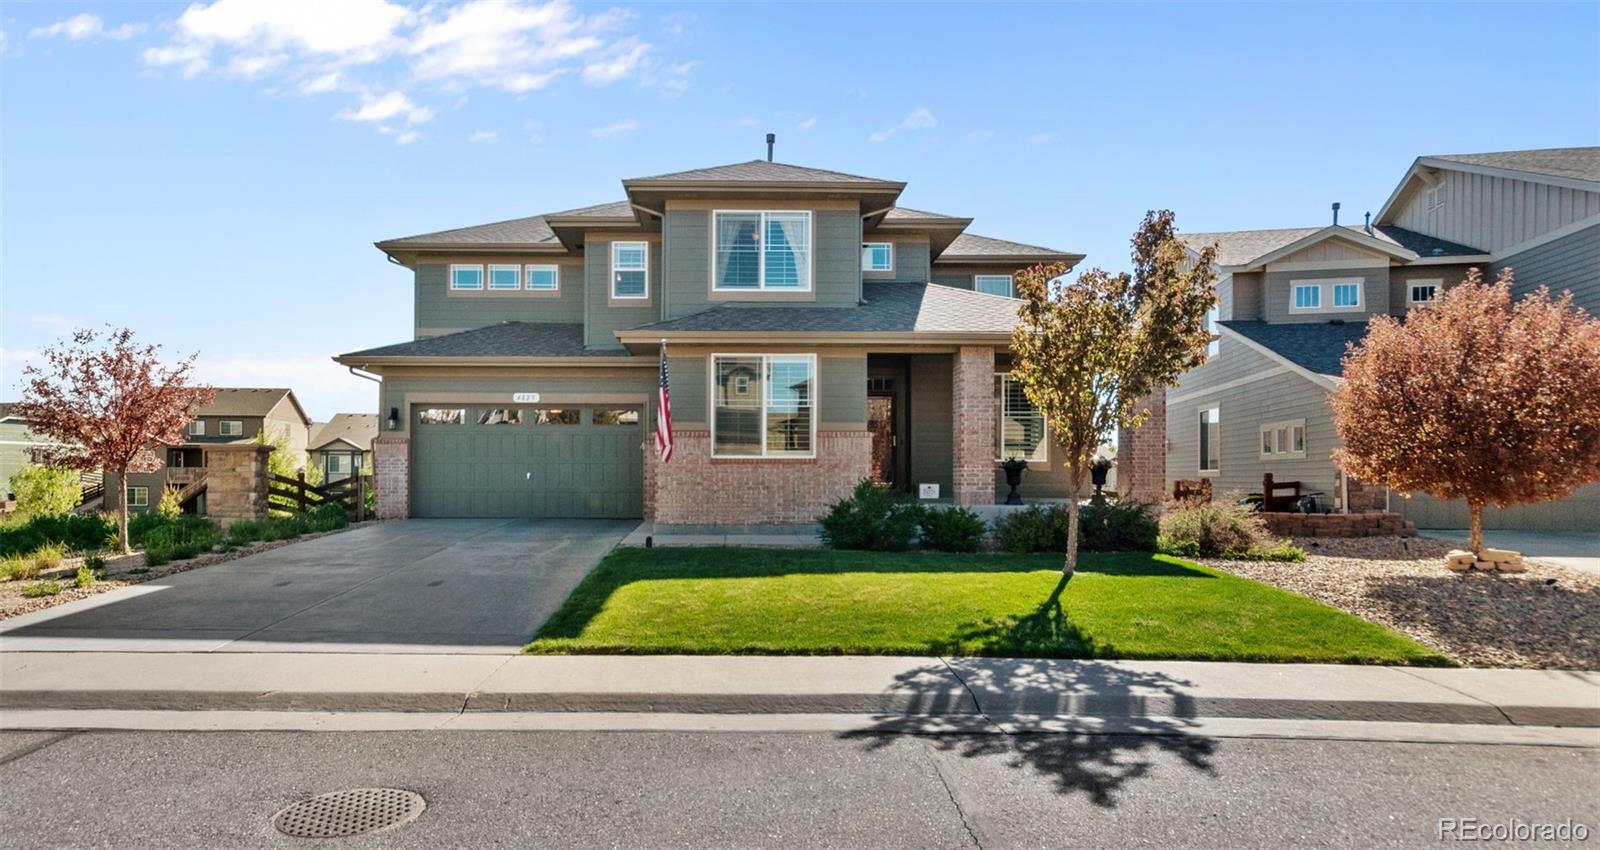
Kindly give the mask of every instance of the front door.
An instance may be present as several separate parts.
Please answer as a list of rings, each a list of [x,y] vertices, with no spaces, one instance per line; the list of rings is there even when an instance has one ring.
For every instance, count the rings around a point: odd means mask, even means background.
[[[868,427],[871,437],[870,476],[873,480],[893,486],[897,484],[896,458],[897,454],[897,437],[895,429],[894,395],[868,395]]]

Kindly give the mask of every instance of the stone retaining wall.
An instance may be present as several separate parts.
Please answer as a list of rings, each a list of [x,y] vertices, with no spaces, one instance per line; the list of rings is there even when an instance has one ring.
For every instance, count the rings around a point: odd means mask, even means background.
[[[1264,512],[1259,515],[1265,520],[1268,530],[1275,535],[1298,537],[1364,537],[1393,536],[1414,537],[1417,533],[1415,525],[1398,514],[1379,512],[1340,514],[1310,514],[1283,512]]]

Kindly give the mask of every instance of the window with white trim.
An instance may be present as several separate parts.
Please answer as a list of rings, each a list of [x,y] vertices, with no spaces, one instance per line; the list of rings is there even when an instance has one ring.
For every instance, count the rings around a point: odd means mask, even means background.
[[[530,291],[559,291],[559,265],[526,265],[525,270],[525,288]]]
[[[752,291],[809,291],[811,287],[811,210],[795,211],[716,211],[713,215],[713,288],[717,290]]]
[[[1361,304],[1361,285],[1354,283],[1341,283],[1333,285],[1333,305],[1336,309],[1341,308],[1359,308]]]
[[[218,424],[218,435],[235,437],[242,436],[243,430],[241,420],[221,420]]]
[[[455,290],[481,290],[483,286],[483,266],[472,264],[452,264],[450,268],[450,289]]]
[[[144,486],[131,486],[126,489],[126,498],[128,507],[147,507],[149,504],[148,493],[148,487]]]
[[[1363,291],[1365,279],[1360,277],[1313,280],[1290,280],[1291,298],[1289,309],[1290,313],[1321,312],[1340,312],[1357,311],[1363,308]]]
[[[997,435],[997,452],[999,461],[1017,458],[1033,463],[1048,462],[1048,443],[1045,417],[1027,397],[1021,382],[1013,379],[1008,372],[996,375],[996,406],[999,416]]]
[[[1315,284],[1303,285],[1296,284],[1293,290],[1295,310],[1315,310],[1321,308],[1321,287]]]
[[[206,435],[206,423],[202,419],[197,419],[190,422],[187,429],[188,436],[202,436]]]
[[[1217,404],[1199,408],[1198,419],[1198,473],[1203,474],[1214,474],[1220,470],[1220,410]]]
[[[1264,460],[1306,458],[1305,419],[1264,423],[1260,429],[1260,458]]]
[[[883,242],[876,242],[863,244],[862,271],[888,272],[893,270],[893,243]]]
[[[727,355],[712,355],[712,439],[713,457],[814,457],[816,428],[815,406],[817,357],[813,355]]]
[[[1009,275],[974,275],[974,290],[979,292],[1007,297],[1013,297],[1013,277]]]
[[[490,264],[488,268],[488,290],[517,290],[521,288],[520,267],[514,264]]]
[[[612,279],[610,296],[614,299],[649,299],[648,271],[648,242],[612,242],[611,247]]]
[[[333,452],[325,455],[325,474],[330,476],[335,475],[349,475],[352,470],[352,457],[349,453]]]
[[[1430,279],[1428,280],[1413,280],[1409,282],[1409,302],[1413,305],[1425,304],[1434,300],[1442,283],[1442,279]]]

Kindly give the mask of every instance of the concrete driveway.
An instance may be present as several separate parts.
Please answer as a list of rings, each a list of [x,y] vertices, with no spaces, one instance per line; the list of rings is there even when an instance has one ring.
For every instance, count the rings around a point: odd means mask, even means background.
[[[0,622],[0,651],[214,652],[515,653],[556,609],[588,571],[636,525],[637,521],[569,520],[440,520],[390,522],[299,543]]]

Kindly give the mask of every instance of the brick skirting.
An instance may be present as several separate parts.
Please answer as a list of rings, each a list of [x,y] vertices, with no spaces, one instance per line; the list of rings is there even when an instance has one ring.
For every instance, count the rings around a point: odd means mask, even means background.
[[[712,459],[709,431],[675,430],[673,457],[662,469],[651,442],[645,444],[646,517],[663,524],[780,523],[811,523],[833,503],[849,494],[855,485],[869,474],[870,433],[866,431],[819,432],[816,458],[800,460],[768,459]]]
[[[1278,536],[1340,538],[1386,536],[1414,537],[1418,534],[1415,525],[1398,514],[1383,512],[1340,514],[1309,514],[1285,512],[1264,512],[1259,515],[1264,519],[1270,532]]]

